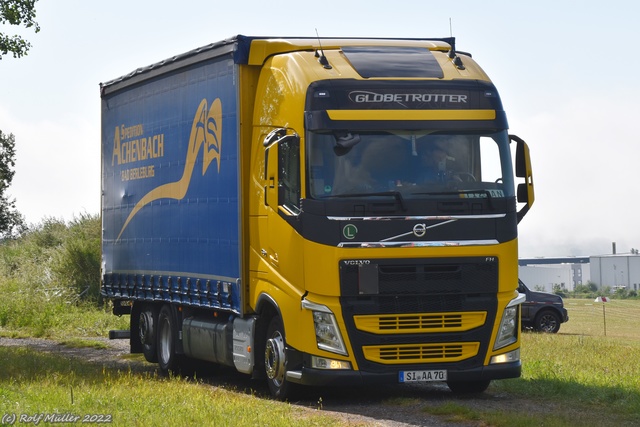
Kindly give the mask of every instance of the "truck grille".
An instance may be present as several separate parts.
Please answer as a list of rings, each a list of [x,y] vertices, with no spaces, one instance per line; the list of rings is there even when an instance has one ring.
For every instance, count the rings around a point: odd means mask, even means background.
[[[343,316],[357,362],[363,371],[382,372],[390,365],[401,369],[450,369],[453,362],[459,369],[472,369],[483,365],[496,316],[498,283],[498,257],[460,257],[445,258],[344,260],[339,263],[342,308]]]
[[[363,346],[364,358],[372,362],[388,364],[408,364],[423,363],[454,362],[464,360],[476,356],[480,346],[480,342],[466,342],[462,343],[431,344],[409,345]]]
[[[357,329],[363,331],[379,334],[413,333],[436,332],[458,332],[473,329],[481,326],[485,323],[486,317],[486,312],[465,312],[461,313],[431,313],[409,314],[383,315],[358,315],[354,316],[354,321]]]

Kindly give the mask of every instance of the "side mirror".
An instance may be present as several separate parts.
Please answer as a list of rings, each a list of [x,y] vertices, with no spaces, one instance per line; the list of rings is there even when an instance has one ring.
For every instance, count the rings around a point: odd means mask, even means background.
[[[515,135],[509,135],[509,139],[516,142],[515,171],[516,178],[524,178],[525,182],[518,185],[517,190],[517,202],[526,204],[516,215],[519,223],[531,207],[535,200],[534,191],[534,186],[529,148],[525,141]]]
[[[287,130],[284,128],[279,128],[270,132],[265,138],[263,142],[263,145],[268,148],[272,145],[290,141],[299,137],[297,134],[286,134]]]
[[[287,129],[283,128],[279,128],[270,132],[265,138],[263,142],[265,149],[265,178],[266,182],[265,193],[265,205],[269,206],[277,211],[279,206],[285,198],[284,195],[285,191],[280,182],[280,154],[280,147],[287,143],[299,142],[299,136],[295,133],[287,134]]]

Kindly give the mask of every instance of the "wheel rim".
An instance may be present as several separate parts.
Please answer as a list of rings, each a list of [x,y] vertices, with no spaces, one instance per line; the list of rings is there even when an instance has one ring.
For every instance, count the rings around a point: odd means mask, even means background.
[[[162,364],[167,365],[170,359],[171,351],[171,328],[168,319],[164,318],[160,326],[161,327],[159,337],[160,338],[159,347],[160,349],[159,354]]]
[[[150,343],[151,331],[151,324],[148,312],[144,312],[140,314],[139,323],[139,336],[141,344],[145,345]]]
[[[554,317],[550,315],[546,315],[541,318],[540,325],[542,330],[546,332],[550,332],[554,330],[557,324]]]
[[[284,349],[284,340],[280,332],[276,331],[271,338],[267,340],[265,351],[265,368],[267,376],[278,387],[282,382],[284,378],[284,364],[285,360]]]

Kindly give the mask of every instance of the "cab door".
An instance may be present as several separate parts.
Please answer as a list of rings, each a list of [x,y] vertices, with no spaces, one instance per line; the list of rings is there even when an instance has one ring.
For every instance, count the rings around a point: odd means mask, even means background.
[[[279,129],[265,137],[266,175],[265,202],[267,209],[267,241],[265,246],[267,262],[274,271],[279,280],[283,280],[283,286],[303,290],[303,239],[298,231],[300,227],[301,169],[301,155],[300,138],[290,130]]]

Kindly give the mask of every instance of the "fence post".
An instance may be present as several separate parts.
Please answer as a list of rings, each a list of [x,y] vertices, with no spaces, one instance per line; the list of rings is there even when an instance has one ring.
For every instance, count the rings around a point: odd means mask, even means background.
[[[609,298],[605,297],[597,297],[594,302],[600,302],[602,303],[603,313],[604,331],[604,335],[606,338],[606,319],[605,302],[606,304],[609,300]]]

